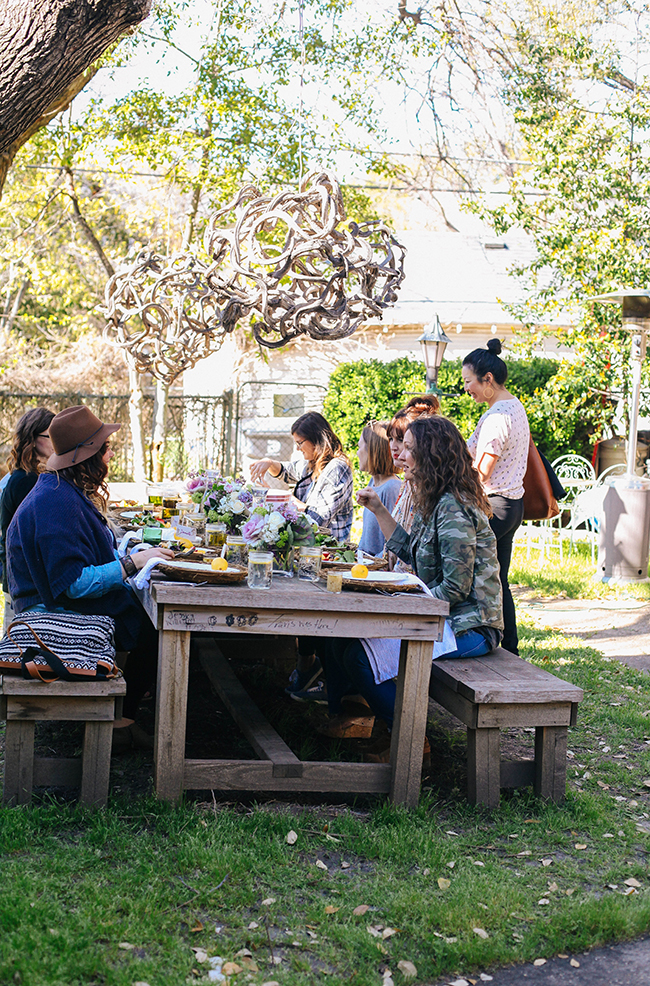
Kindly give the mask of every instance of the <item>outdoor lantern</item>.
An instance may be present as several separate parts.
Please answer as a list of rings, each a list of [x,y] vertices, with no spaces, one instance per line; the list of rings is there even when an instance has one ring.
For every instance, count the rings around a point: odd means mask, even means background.
[[[630,399],[629,430],[627,441],[627,466],[625,476],[620,476],[609,482],[603,502],[603,512],[600,518],[598,568],[600,577],[605,581],[637,582],[647,581],[650,538],[650,480],[636,476],[638,421],[642,366],[646,354],[647,334],[650,329],[650,288],[644,289],[628,289],[593,297],[591,301],[619,303],[622,307],[622,328],[632,334],[631,351],[632,390]]]
[[[427,392],[436,392],[438,373],[443,360],[445,350],[450,341],[442,328],[437,314],[434,321],[426,325],[422,335],[418,340],[422,347],[427,379]]]

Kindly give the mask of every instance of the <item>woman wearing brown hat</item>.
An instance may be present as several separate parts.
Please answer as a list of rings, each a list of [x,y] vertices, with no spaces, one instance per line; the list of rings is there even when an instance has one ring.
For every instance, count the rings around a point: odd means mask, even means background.
[[[80,405],[63,410],[50,421],[49,433],[54,451],[47,463],[48,472],[40,475],[36,484],[16,512],[7,534],[7,563],[9,587],[15,613],[40,609],[48,611],[67,610],[79,613],[109,615],[115,620],[116,649],[132,652],[126,666],[127,694],[124,703],[124,720],[116,731],[114,749],[118,752],[132,745],[150,745],[149,739],[133,722],[144,691],[154,676],[157,657],[157,633],[125,581],[151,557],[172,558],[171,550],[157,548],[144,550],[129,558],[118,560],[115,541],[102,510],[109,493],[105,482],[112,453],[109,437],[120,428],[120,424],[104,424],[87,407]]]

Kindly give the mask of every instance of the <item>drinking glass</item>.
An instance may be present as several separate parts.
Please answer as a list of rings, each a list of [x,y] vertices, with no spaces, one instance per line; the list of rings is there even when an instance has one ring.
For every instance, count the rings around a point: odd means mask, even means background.
[[[254,488],[252,491],[252,504],[251,509],[255,509],[257,507],[265,504],[267,499],[268,489],[264,488]]]
[[[233,535],[229,535],[226,540],[226,550],[225,557],[229,565],[237,565],[242,566],[247,564],[248,552],[248,547],[243,537]]]
[[[226,542],[227,532],[226,524],[222,522],[206,523],[205,528],[205,547],[216,548],[219,552]]]
[[[298,578],[303,580],[312,581],[317,581],[320,575],[322,552],[321,547],[304,546],[300,548],[298,563]]]
[[[272,581],[273,555],[271,552],[249,551],[248,560],[248,570],[247,583],[250,588],[257,589],[267,589],[271,587]]]

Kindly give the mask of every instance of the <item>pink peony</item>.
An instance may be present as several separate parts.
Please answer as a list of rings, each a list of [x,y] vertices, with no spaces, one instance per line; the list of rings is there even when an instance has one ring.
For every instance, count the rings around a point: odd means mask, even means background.
[[[186,483],[186,489],[190,492],[195,492],[202,489],[205,489],[205,481],[204,477],[197,476],[192,478],[188,479]]]
[[[265,517],[258,514],[253,514],[246,523],[242,526],[241,531],[242,536],[248,545],[254,543],[260,539],[265,522]]]

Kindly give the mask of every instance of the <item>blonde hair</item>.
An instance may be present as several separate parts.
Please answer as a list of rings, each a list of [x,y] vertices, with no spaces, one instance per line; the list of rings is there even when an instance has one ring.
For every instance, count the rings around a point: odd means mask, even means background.
[[[366,445],[368,453],[368,460],[366,472],[372,475],[385,476],[395,475],[396,471],[395,463],[392,456],[387,435],[387,422],[377,422],[373,421],[366,425],[362,431],[362,437]]]

